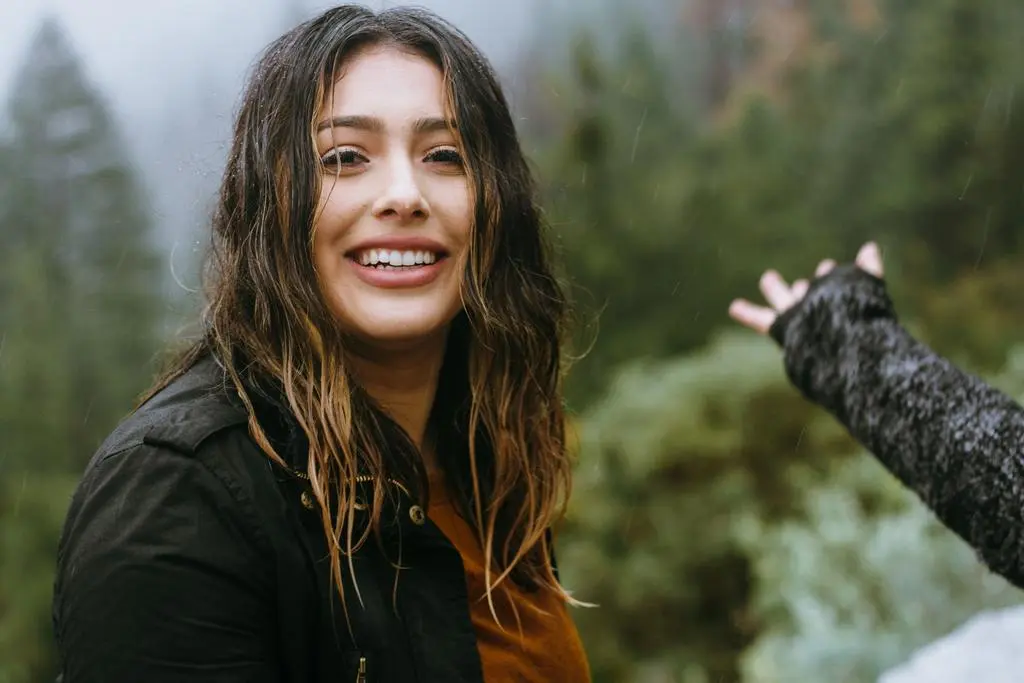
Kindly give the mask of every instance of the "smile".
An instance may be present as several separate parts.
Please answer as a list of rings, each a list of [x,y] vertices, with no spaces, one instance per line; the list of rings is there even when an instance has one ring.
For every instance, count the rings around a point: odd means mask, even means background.
[[[416,268],[431,265],[442,259],[444,255],[436,252],[423,250],[405,250],[367,249],[353,255],[352,259],[362,266],[379,270]]]
[[[371,248],[350,253],[347,259],[358,279],[375,288],[390,289],[403,289],[424,287],[435,281],[446,268],[449,261],[447,253],[430,249],[401,249]]]

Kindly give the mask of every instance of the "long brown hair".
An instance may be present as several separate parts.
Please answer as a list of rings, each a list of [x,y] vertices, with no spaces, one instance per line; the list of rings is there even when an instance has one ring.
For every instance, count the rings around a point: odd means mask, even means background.
[[[269,457],[284,465],[254,413],[251,387],[273,385],[309,442],[307,478],[319,503],[335,581],[344,601],[341,557],[351,557],[380,522],[385,482],[402,481],[416,498],[426,499],[425,466],[407,434],[355,384],[346,365],[345,343],[326,304],[313,262],[311,238],[321,173],[313,139],[314,120],[340,66],[358,50],[377,45],[393,45],[430,59],[443,73],[449,112],[454,119],[476,200],[474,228],[462,288],[464,308],[453,323],[432,416],[442,464],[463,514],[474,525],[487,560],[487,594],[507,578],[527,588],[550,588],[571,601],[554,576],[547,532],[562,516],[571,489],[571,462],[567,452],[561,389],[565,296],[551,269],[531,177],[505,97],[488,62],[463,34],[429,12],[404,8],[378,12],[346,4],[298,26],[271,44],[256,66],[243,99],[213,221],[203,336],[154,387],[150,396],[187,370],[203,353],[214,353],[250,411],[250,433]],[[368,528],[355,532],[356,478],[376,482]]]

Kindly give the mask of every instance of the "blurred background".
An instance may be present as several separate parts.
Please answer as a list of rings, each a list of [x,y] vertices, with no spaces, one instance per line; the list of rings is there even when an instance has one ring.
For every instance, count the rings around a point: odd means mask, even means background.
[[[1017,0],[492,0],[423,1],[468,32],[492,58],[508,90],[577,303],[579,360],[568,384],[580,462],[572,509],[558,539],[563,578],[578,598],[601,605],[577,613],[597,683],[806,683],[871,681],[982,611],[1023,603],[1021,594],[985,571],[971,553],[830,420],[787,385],[773,344],[738,330],[725,313],[733,296],[755,297],[757,277],[768,266],[791,276],[807,275],[822,256],[850,259],[865,239],[881,242],[895,300],[904,322],[935,348],[1019,398],[1024,396],[1024,5]],[[0,0],[0,397],[0,683],[42,683],[55,677],[49,607],[56,541],[70,493],[91,453],[147,385],[161,350],[194,331],[198,266],[232,117],[247,69],[267,41],[330,3],[298,0],[150,0]]]

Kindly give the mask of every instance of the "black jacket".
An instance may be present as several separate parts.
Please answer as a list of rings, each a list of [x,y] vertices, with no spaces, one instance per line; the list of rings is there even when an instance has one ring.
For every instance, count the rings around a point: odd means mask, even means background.
[[[899,324],[883,281],[852,266],[843,266],[814,282],[804,300],[777,320],[770,333],[784,348],[787,375],[806,397],[827,409],[898,478],[924,501],[942,522],[968,542],[989,567],[1020,588],[1024,588],[1024,409],[1008,396],[958,368],[915,339]]]
[[[324,534],[305,481],[272,463],[255,445],[248,433],[246,411],[216,363],[206,358],[156,396],[120,425],[93,457],[72,500],[60,543],[53,609],[55,632],[65,683],[242,683],[356,683],[482,683],[481,665],[471,620],[461,557],[447,539],[400,490],[386,513],[383,543],[369,541],[353,559],[359,594],[347,584],[348,623],[330,578]],[[404,567],[397,583],[393,564],[400,538]]]

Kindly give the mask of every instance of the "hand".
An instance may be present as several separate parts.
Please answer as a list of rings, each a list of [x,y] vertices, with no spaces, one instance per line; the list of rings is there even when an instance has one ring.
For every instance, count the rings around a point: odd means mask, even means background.
[[[739,323],[762,334],[766,334],[778,316],[800,301],[809,289],[809,282],[806,278],[797,280],[790,285],[775,270],[768,270],[762,276],[759,283],[760,289],[769,306],[760,306],[743,299],[735,299],[729,307],[729,315]],[[865,271],[879,278],[883,277],[882,259],[877,244],[870,242],[861,247],[856,258],[856,265]],[[833,260],[827,259],[820,262],[815,271],[815,277],[822,277],[832,270],[836,264]]]

